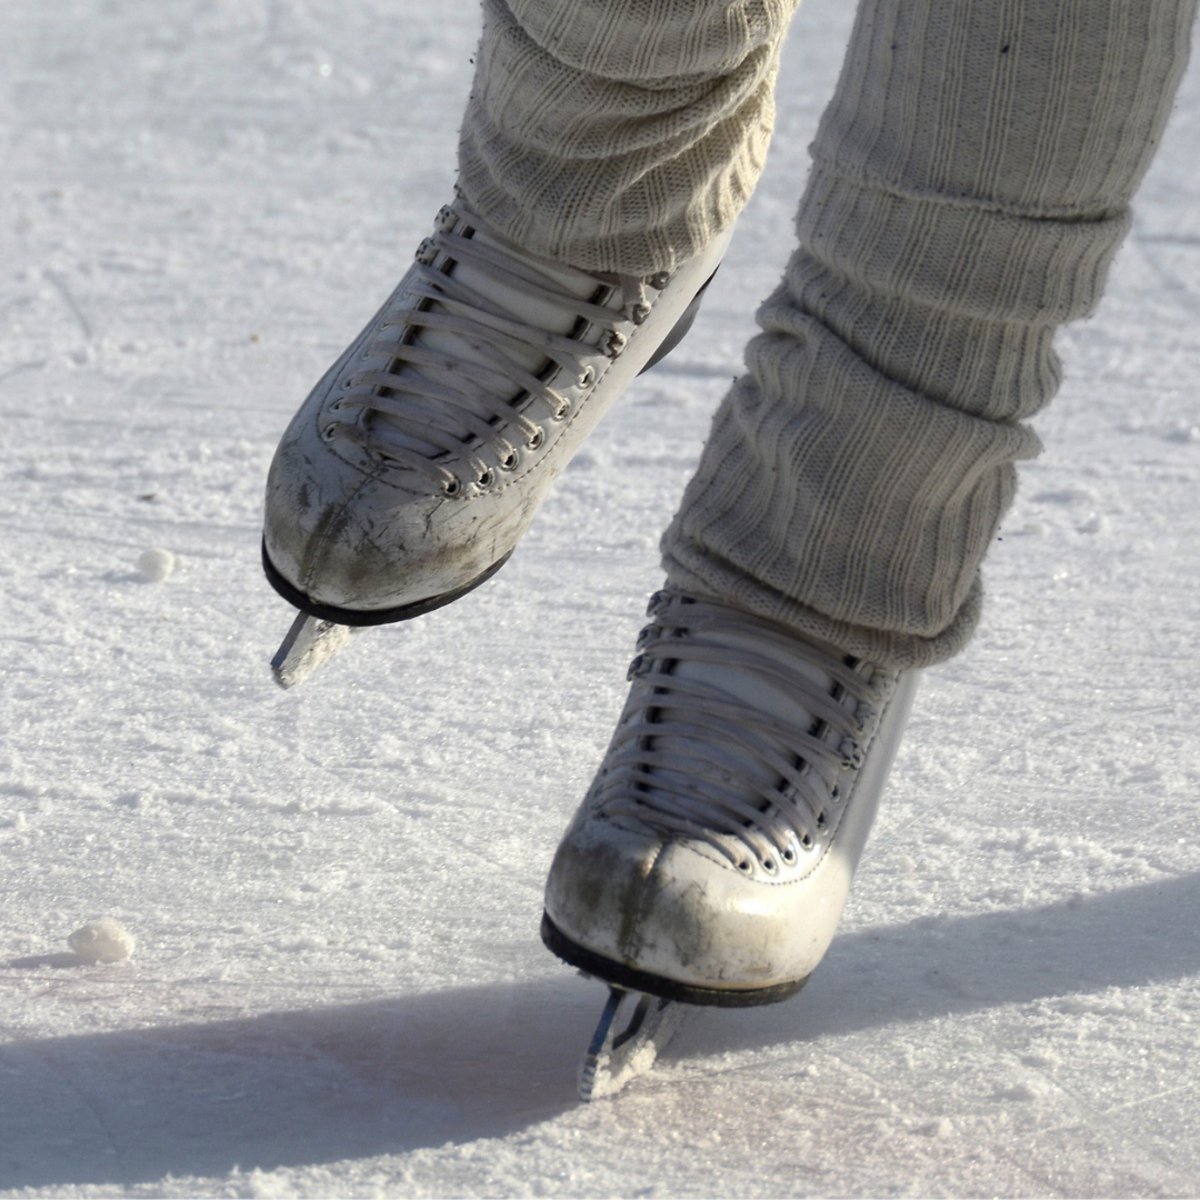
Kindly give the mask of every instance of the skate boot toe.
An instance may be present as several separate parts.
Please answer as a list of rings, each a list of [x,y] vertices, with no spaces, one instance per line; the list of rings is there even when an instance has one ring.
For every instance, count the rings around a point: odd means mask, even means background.
[[[545,905],[549,945],[569,962],[624,987],[691,1002],[734,1006],[779,1000],[799,988],[820,957],[798,896],[783,905],[776,884],[760,880],[754,886],[705,844],[681,839],[664,842],[660,835],[624,836],[586,821],[560,847],[551,870]]]
[[[320,467],[320,487],[313,486],[304,469],[289,469],[293,447],[282,445],[269,476],[263,539],[264,566],[271,582],[297,609],[349,625],[368,625],[403,619],[445,603],[486,579],[504,560],[512,547],[506,531],[488,526],[478,509],[464,504],[440,514],[444,499],[398,472],[366,468],[329,455]],[[431,526],[437,521],[442,536],[431,536]]]

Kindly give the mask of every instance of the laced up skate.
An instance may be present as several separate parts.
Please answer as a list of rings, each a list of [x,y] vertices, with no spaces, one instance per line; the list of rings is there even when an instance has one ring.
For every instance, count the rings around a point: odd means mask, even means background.
[[[313,635],[337,642],[332,627],[368,625],[406,619],[448,603],[484,581],[502,565],[531,523],[543,496],[602,415],[638,372],[662,358],[683,336],[729,239],[725,234],[674,272],[642,277],[590,273],[529,254],[491,231],[458,200],[440,211],[433,234],[420,245],[413,266],[382,308],[323,378],[294,418],[275,453],[267,484],[263,553],[267,578],[302,614],[285,647],[291,662],[313,661]]]
[[[700,1005],[744,1006],[776,1002],[800,989],[831,941],[911,705],[917,675],[893,673],[798,636],[776,624],[715,602],[664,591],[655,597],[630,670],[632,689],[603,763],[556,855],[548,879],[542,934],[548,947],[569,963],[623,991]],[[600,1043],[585,1065],[586,1094],[615,1087],[605,1075],[606,1052]],[[653,1047],[630,1047],[651,1062]]]

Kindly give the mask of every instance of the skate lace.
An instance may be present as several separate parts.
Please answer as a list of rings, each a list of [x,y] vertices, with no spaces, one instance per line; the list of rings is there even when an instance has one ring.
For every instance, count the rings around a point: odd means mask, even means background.
[[[751,874],[757,866],[770,875],[814,852],[836,826],[838,810],[848,792],[848,774],[857,771],[896,678],[891,674],[806,641],[770,622],[708,602],[660,592],[651,604],[652,623],[644,629],[629,674],[645,685],[633,691],[597,785],[600,811],[608,818],[669,835],[702,840],[715,848],[739,870]],[[792,698],[784,714],[767,697],[782,693]],[[744,697],[757,692],[767,702],[754,704]]]
[[[537,452],[547,439],[539,420],[566,421],[580,392],[587,392],[603,369],[603,360],[618,357],[627,339],[621,327],[641,323],[651,310],[650,290],[665,287],[665,274],[644,279],[614,274],[592,274],[520,251],[492,232],[459,202],[440,211],[434,234],[422,243],[407,295],[417,300],[390,313],[377,326],[360,356],[385,363],[350,373],[331,409],[348,416],[333,427],[331,435],[349,438],[382,457],[430,476],[451,496],[463,486],[448,460],[466,456],[482,486],[492,482],[494,468],[513,471],[524,452]],[[571,327],[566,333],[552,332],[528,319],[530,312],[551,308]],[[461,273],[471,274],[476,283],[462,282]]]

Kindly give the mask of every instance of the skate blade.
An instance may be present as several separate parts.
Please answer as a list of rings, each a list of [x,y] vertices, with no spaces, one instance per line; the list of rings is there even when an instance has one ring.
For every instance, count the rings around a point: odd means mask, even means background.
[[[628,1083],[650,1071],[658,1056],[678,1030],[685,1012],[683,1005],[657,997],[610,986],[608,998],[598,1024],[580,1066],[578,1080],[580,1097],[584,1102],[610,1097],[621,1091]],[[621,1021],[624,1014],[629,1015],[622,1028]]]
[[[282,688],[291,688],[303,682],[346,645],[353,631],[350,627],[301,613],[296,617],[271,662],[273,677]]]

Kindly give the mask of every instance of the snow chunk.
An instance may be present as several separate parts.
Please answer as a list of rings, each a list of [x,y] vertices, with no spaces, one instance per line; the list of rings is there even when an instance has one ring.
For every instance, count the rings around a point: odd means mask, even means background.
[[[138,571],[147,582],[161,582],[167,579],[174,571],[176,564],[176,557],[171,551],[160,548],[153,548],[144,551],[137,560]]]
[[[90,921],[70,935],[67,940],[69,947],[81,958],[90,963],[100,962],[109,963],[126,960],[132,955],[135,945],[135,938],[120,922],[111,917],[101,917]]]

